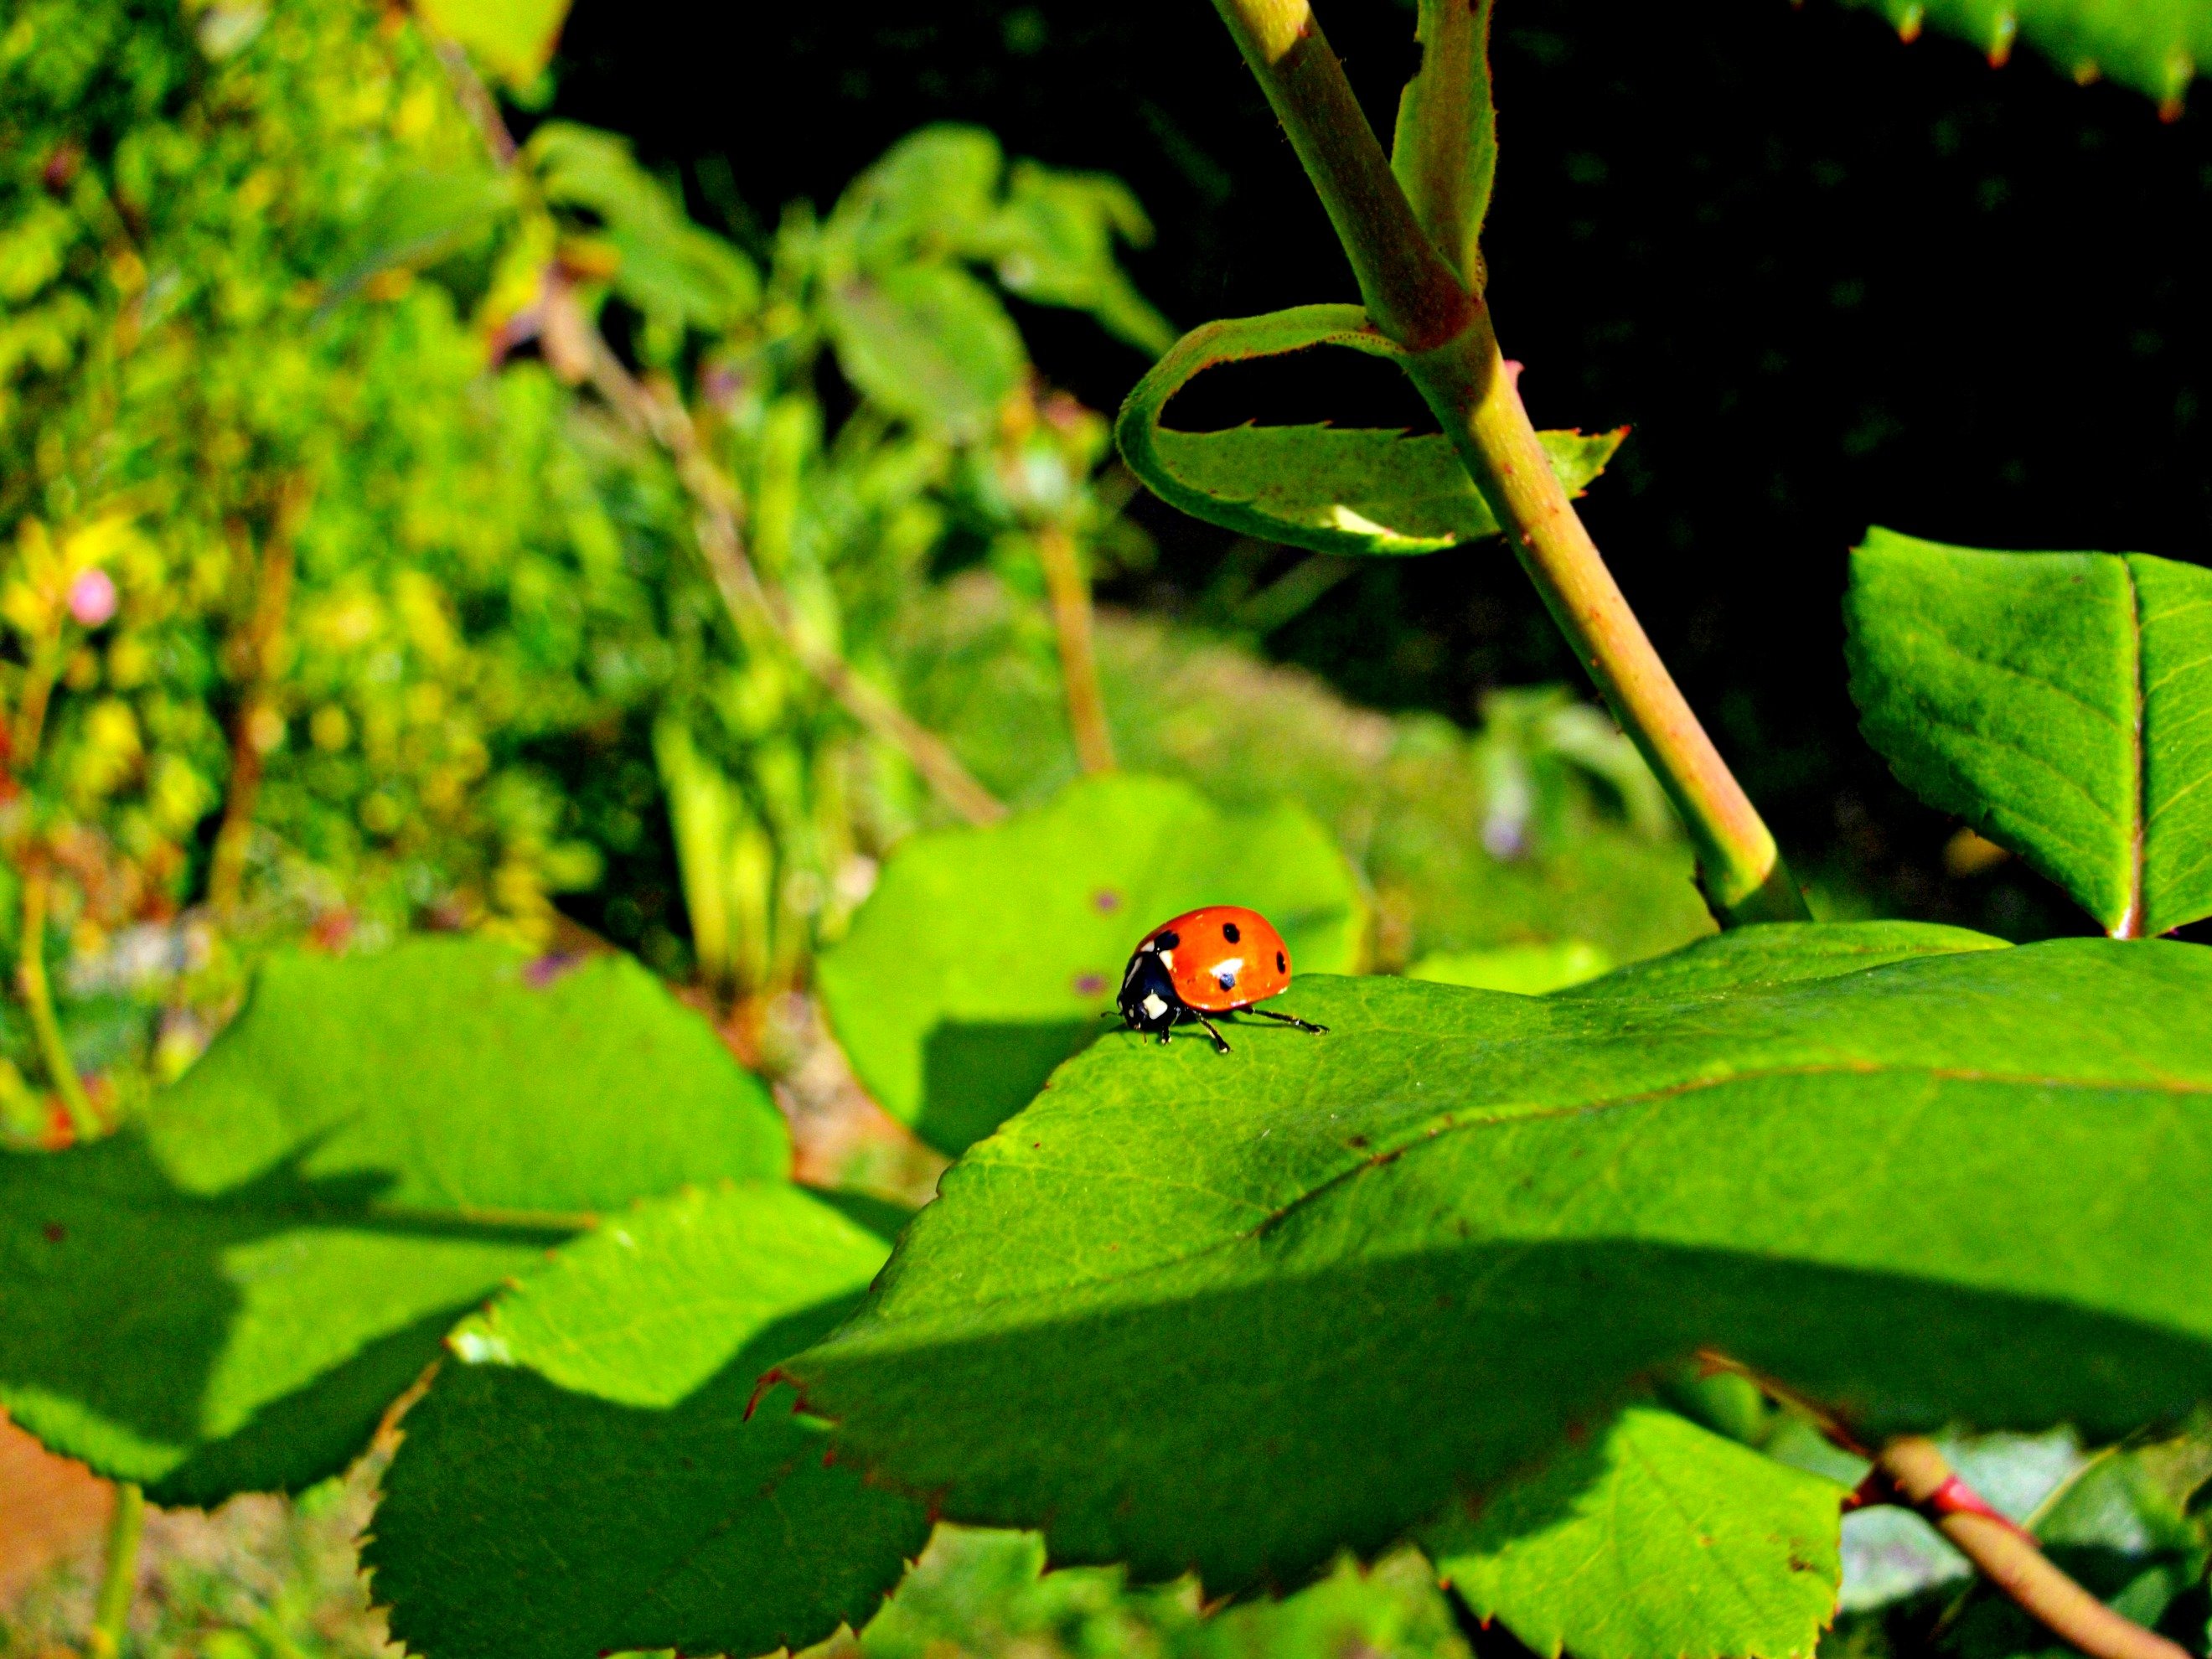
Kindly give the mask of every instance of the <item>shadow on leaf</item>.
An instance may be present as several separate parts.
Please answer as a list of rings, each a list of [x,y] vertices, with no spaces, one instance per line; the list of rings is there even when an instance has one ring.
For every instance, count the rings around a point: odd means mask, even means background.
[[[244,1488],[295,1489],[335,1472],[363,1445],[380,1413],[432,1358],[452,1321],[568,1230],[483,1224],[459,1216],[396,1217],[373,1209],[390,1180],[374,1170],[313,1178],[301,1173],[313,1141],[246,1183],[210,1194],[179,1187],[139,1133],[129,1131],[88,1146],[55,1155],[0,1153],[0,1401],[33,1434],[112,1476],[145,1481],[158,1502],[211,1502]]]
[[[449,1363],[405,1419],[403,1447],[388,1474],[368,1558],[378,1600],[393,1607],[393,1633],[414,1649],[463,1659],[536,1659],[628,1649],[746,1654],[799,1649],[833,1632],[842,1620],[860,1626],[927,1540],[930,1521],[921,1505],[863,1483],[859,1470],[830,1464],[823,1427],[792,1412],[787,1392],[769,1397],[746,1419],[758,1376],[841,1319],[855,1298],[842,1297],[769,1326],[699,1389],[667,1410],[641,1408],[567,1390],[520,1365]]]

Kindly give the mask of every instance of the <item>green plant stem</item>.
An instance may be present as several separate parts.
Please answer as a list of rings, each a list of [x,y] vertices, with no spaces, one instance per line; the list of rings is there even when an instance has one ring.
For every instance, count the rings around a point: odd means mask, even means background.
[[[139,1548],[143,1529],[144,1502],[142,1488],[131,1482],[117,1483],[106,1540],[106,1558],[87,1647],[88,1659],[118,1659],[127,1635],[129,1618],[136,1591]]]
[[[1306,0],[1214,0],[1327,209],[1348,256],[1373,325],[1412,355],[1408,370],[1505,532],[1545,603],[1615,715],[1654,771],[1691,835],[1708,904],[1723,925],[1808,919],[1808,910],[1768,830],[1667,671],[1550,468],[1499,350],[1484,299],[1468,290],[1420,226]]]
[[[49,877],[41,860],[27,860],[21,874],[18,981],[46,1070],[69,1117],[73,1134],[80,1141],[96,1136],[103,1127],[70,1056],[58,1020],[44,959],[46,925],[49,900]]]
[[[1082,769],[1088,775],[1114,770],[1116,764],[1097,664],[1093,605],[1090,586],[1073,533],[1059,525],[1048,525],[1036,532],[1036,546],[1045,578],[1054,627],[1071,732]]]
[[[25,675],[15,727],[9,738],[12,769],[19,780],[27,780],[43,739],[43,729],[54,687],[66,658],[61,647],[62,624],[58,621],[50,637],[37,642]]]
[[[1702,726],[1646,635],[1555,476],[1498,349],[1486,308],[1453,341],[1413,359],[1412,375],[1437,414],[1564,635],[1668,795],[1693,842],[1707,902],[1723,925],[1810,919],[1771,832]]]
[[[1480,307],[1419,224],[1306,0],[1215,0],[1217,8],[1255,76],[1332,221],[1353,269],[1370,317],[1382,331],[1410,351],[1426,351],[1458,336]]]
[[[281,491],[264,550],[246,559],[252,598],[252,611],[234,642],[233,666],[240,684],[238,705],[232,724],[232,765],[222,821],[210,857],[208,905],[218,917],[228,917],[239,905],[265,761],[255,738],[264,712],[272,708],[295,568],[294,537],[311,497],[312,485],[296,477]]]

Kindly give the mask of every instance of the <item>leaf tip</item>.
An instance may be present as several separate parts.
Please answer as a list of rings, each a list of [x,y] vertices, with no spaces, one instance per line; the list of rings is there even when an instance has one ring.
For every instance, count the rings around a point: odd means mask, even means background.
[[[1992,25],[1987,51],[1987,60],[1991,69],[2002,69],[2008,63],[2018,31],[2018,15],[2008,7],[1998,14]]]

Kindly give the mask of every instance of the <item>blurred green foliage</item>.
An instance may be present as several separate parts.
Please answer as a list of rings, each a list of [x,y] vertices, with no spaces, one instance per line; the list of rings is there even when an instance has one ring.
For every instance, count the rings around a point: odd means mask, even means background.
[[[169,5],[166,0],[14,0],[0,48],[0,954],[21,957],[21,872],[52,882],[47,958],[70,1046],[109,1115],[190,1060],[239,992],[240,959],[277,935],[390,937],[416,926],[485,926],[549,943],[568,915],[728,1000],[802,985],[903,835],[947,817],[897,749],[864,731],[809,672],[792,638],[735,623],[698,555],[699,478],[590,386],[609,341],[659,410],[681,412],[799,643],[902,697],[995,790],[1032,802],[1074,775],[1041,545],[1058,538],[1091,570],[1141,568],[1150,556],[1100,416],[1040,385],[1006,300],[1075,308],[1146,354],[1172,335],[1115,262],[1150,227],[1115,180],[1008,160],[987,132],[940,125],[900,143],[822,214],[799,205],[771,232],[713,233],[612,134],[549,120],[512,150],[468,112],[483,97],[412,22],[351,0]],[[1704,931],[1684,853],[1638,763],[1600,717],[1559,693],[1500,694],[1475,738],[1437,719],[1385,720],[1178,628],[1105,619],[1104,690],[1124,765],[1186,777],[1232,808],[1297,798],[1329,825],[1375,890],[1377,964],[1502,943],[1583,937],[1626,959]],[[57,1133],[29,1020],[0,1007],[0,1118],[19,1136]]]
[[[1146,232],[1134,203],[1112,181],[1006,162],[985,133],[939,128],[899,148],[823,222],[796,212],[757,261],[699,227],[611,135],[549,123],[501,169],[467,118],[432,45],[395,15],[342,0],[264,9],[38,0],[10,9],[0,52],[7,172],[0,179],[0,736],[8,772],[0,787],[0,947],[15,952],[20,870],[55,875],[54,964],[109,961],[124,931],[206,902],[225,932],[488,923],[544,939],[555,895],[604,889],[609,861],[641,863],[646,878],[605,894],[592,918],[670,972],[700,969],[730,992],[790,981],[866,887],[866,860],[933,811],[896,757],[863,738],[772,640],[741,639],[692,554],[692,504],[666,457],[583,395],[556,298],[605,323],[697,420],[713,458],[738,483],[755,561],[788,591],[801,626],[877,676],[889,618],[956,539],[1015,566],[1036,528],[1091,529],[1085,482],[1106,441],[1103,422],[1039,392],[996,288],[1091,310],[1123,337],[1156,344],[1165,329],[1112,264],[1115,240]],[[701,959],[693,963],[665,881],[670,817]],[[28,1044],[11,1024],[3,1093],[20,1109]],[[990,349],[946,353],[963,328]]]
[[[1347,1561],[1316,1583],[1281,1601],[1256,1601],[1206,1613],[1193,1581],[1152,1588],[1129,1588],[1120,1569],[1072,1568],[1045,1571],[1042,1541],[1034,1534],[987,1531],[940,1525],[899,1589],[856,1639],[842,1638],[812,1650],[808,1659],[829,1659],[857,1648],[860,1659],[990,1659],[1020,1655],[1030,1659],[1240,1659],[1265,1654],[1277,1659],[1468,1659],[1468,1651],[1428,1563],[1417,1551],[1400,1550],[1364,1570]]]
[[[1692,880],[1692,855],[1647,769],[1607,717],[1556,687],[1492,693],[1476,733],[1432,714],[1386,715],[1350,705],[1310,673],[1264,664],[1243,649],[1188,629],[1109,612],[1100,619],[1099,668],[1117,751],[1127,768],[1187,779],[1225,805],[1254,810],[1288,795],[1327,823],[1372,888],[1376,915],[1370,964],[1393,972],[1435,952],[1577,939],[1594,943],[1617,962],[1656,954],[1713,931]],[[1074,750],[1051,714],[1059,687],[1049,630],[1007,583],[979,573],[939,589],[912,609],[904,629],[908,702],[924,720],[951,736],[982,778],[1012,801],[1041,800],[1075,775]]]

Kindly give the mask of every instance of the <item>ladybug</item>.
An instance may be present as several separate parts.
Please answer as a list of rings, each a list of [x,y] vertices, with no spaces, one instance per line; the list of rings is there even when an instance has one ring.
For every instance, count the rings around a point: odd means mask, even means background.
[[[1206,906],[1175,917],[1148,933],[1130,957],[1117,999],[1117,1011],[1128,1027],[1168,1042],[1176,1024],[1192,1020],[1206,1027],[1218,1051],[1228,1054],[1230,1047],[1207,1015],[1248,1012],[1311,1032],[1324,1032],[1328,1028],[1254,1005],[1288,989],[1291,975],[1288,950],[1278,930],[1256,911],[1237,906]]]

